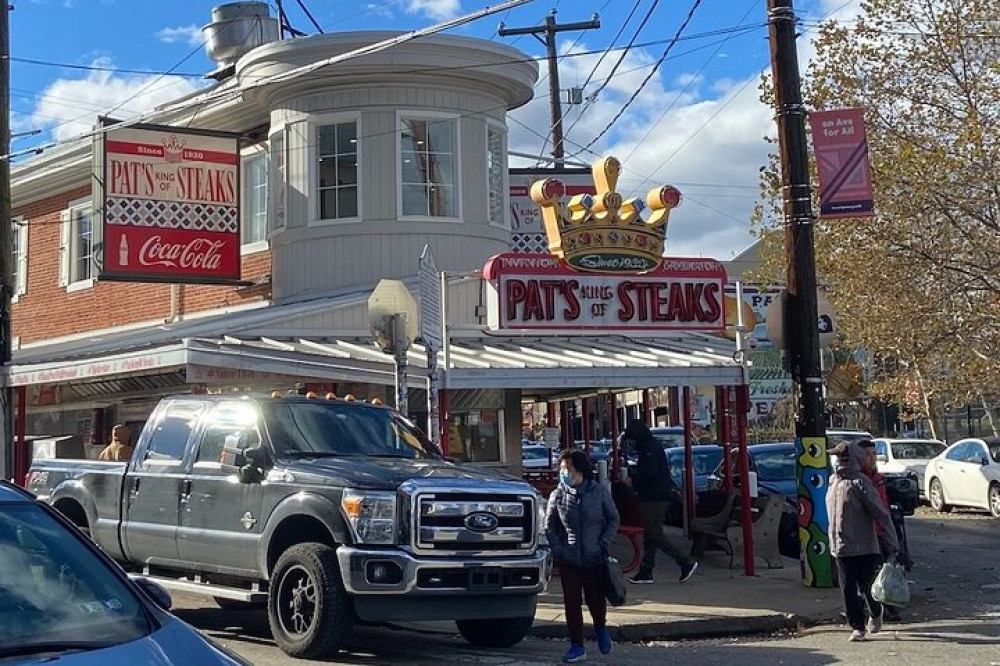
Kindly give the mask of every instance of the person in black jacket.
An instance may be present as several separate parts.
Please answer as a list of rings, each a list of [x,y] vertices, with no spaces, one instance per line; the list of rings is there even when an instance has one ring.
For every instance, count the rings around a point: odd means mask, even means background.
[[[624,446],[635,451],[637,455],[636,470],[632,485],[640,501],[643,527],[643,559],[639,571],[628,581],[639,584],[649,584],[653,582],[652,574],[658,549],[674,559],[680,568],[680,582],[684,583],[692,577],[699,565],[679,547],[670,541],[664,529],[664,523],[669,503],[670,474],[667,458],[664,449],[641,420],[631,420],[622,436]]]

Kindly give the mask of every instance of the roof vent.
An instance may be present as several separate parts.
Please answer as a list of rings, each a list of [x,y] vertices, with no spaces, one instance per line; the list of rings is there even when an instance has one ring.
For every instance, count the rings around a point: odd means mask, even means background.
[[[256,47],[279,39],[279,24],[277,19],[270,16],[269,4],[263,2],[234,2],[216,6],[212,11],[212,22],[202,28],[207,53],[210,58],[219,64],[218,68],[206,77],[221,79],[231,74],[233,66],[238,59]]]

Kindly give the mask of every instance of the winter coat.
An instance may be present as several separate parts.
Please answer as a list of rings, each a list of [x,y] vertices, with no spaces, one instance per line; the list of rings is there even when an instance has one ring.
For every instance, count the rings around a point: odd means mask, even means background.
[[[629,423],[623,435],[623,440],[635,449],[637,457],[636,470],[631,484],[641,502],[666,502],[671,499],[670,494],[671,481],[668,462],[664,448],[653,436],[648,427],[640,421],[636,420]]]
[[[545,528],[548,542],[557,563],[582,568],[596,567],[602,563],[604,557],[617,533],[619,525],[619,515],[607,487],[593,480],[584,480],[577,488],[560,483],[550,496],[545,519]]]
[[[830,480],[826,499],[829,519],[829,536],[832,556],[840,558],[880,553],[879,538],[888,553],[898,552],[898,542],[887,505],[881,499],[874,484],[862,471],[868,457],[863,448],[852,444],[838,459],[837,470]],[[882,529],[876,535],[876,524]]]

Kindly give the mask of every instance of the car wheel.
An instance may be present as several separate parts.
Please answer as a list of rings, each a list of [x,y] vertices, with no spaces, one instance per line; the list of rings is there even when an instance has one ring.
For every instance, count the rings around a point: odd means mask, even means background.
[[[936,478],[931,480],[929,491],[930,496],[929,498],[931,506],[935,511],[942,512],[950,512],[952,508],[951,506],[945,503],[943,489],[939,479]]]
[[[354,620],[352,603],[343,586],[334,549],[321,543],[304,543],[291,547],[282,554],[274,569],[268,601],[268,613],[269,623],[275,640],[281,650],[292,657],[314,659],[329,656],[341,648],[351,633]]]
[[[508,648],[520,642],[530,630],[533,623],[533,617],[483,620],[457,620],[456,624],[460,633],[467,642],[474,647],[487,648]]]
[[[1000,518],[1000,484],[995,483],[990,486],[988,494],[988,501],[991,514],[995,518]]]

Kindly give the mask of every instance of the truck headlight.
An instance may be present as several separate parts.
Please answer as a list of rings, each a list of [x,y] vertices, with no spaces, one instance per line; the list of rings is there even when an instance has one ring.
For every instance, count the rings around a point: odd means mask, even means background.
[[[344,491],[341,506],[356,541],[360,544],[393,544],[396,524],[396,494],[391,492],[362,491],[349,489]]]

